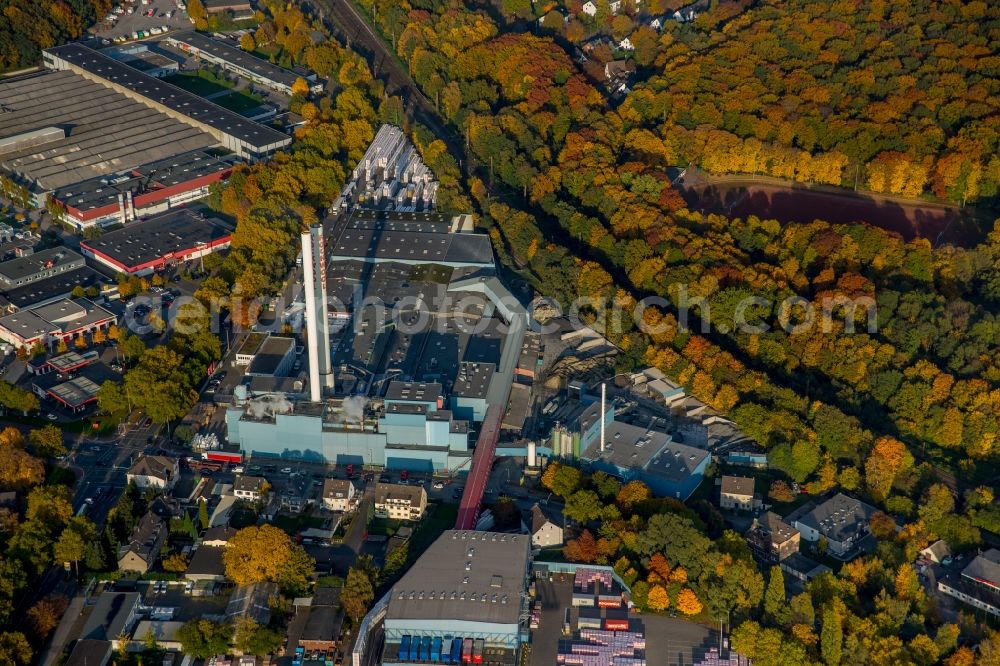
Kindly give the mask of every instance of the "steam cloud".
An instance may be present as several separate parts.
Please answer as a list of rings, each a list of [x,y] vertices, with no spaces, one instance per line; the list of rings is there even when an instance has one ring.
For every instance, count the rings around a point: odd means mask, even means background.
[[[352,423],[363,423],[365,408],[368,399],[363,396],[351,396],[343,400],[342,409],[346,421]]]
[[[259,418],[292,411],[293,406],[291,402],[283,396],[267,396],[248,402],[247,408],[254,418]]]

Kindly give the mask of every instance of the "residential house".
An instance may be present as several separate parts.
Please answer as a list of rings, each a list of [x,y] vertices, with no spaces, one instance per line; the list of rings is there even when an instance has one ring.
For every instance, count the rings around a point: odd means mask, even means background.
[[[777,513],[767,512],[759,519],[755,519],[746,536],[749,548],[755,557],[762,562],[772,564],[780,562],[799,551],[799,545],[801,536],[799,531],[784,521]]]
[[[781,570],[802,583],[807,583],[823,573],[833,571],[830,567],[816,562],[805,556],[797,552],[780,561],[779,566]]]
[[[634,46],[631,41],[630,37],[626,37],[617,43],[620,50],[627,51],[634,51]]]
[[[609,0],[608,5],[609,9],[612,14],[616,14],[621,10],[622,0]]]
[[[595,16],[597,12],[597,5],[591,0],[589,0],[583,4],[582,8],[582,12],[587,15],[591,17]]]
[[[239,586],[233,590],[225,611],[225,622],[232,622],[239,618],[247,617],[262,625],[268,625],[271,616],[270,605],[270,599],[279,595],[279,589],[275,583],[265,582]]]
[[[64,663],[64,666],[106,666],[109,662],[113,650],[111,640],[82,639],[77,641],[72,651],[67,659]]]
[[[939,539],[927,547],[920,551],[920,555],[924,556],[929,561],[936,564],[940,564],[945,560],[951,558],[951,554],[950,549],[945,541]]]
[[[126,646],[128,652],[142,652],[146,650],[147,637],[151,635],[155,640],[160,650],[171,652],[178,652],[182,650],[181,644],[176,635],[178,631],[185,623],[178,621],[150,620],[142,620],[137,625],[131,641]]]
[[[650,19],[649,23],[649,27],[656,31],[660,31],[666,23],[668,19],[667,16],[657,16]]]
[[[377,516],[400,520],[418,520],[423,516],[427,502],[427,495],[425,489],[418,485],[410,485],[378,483],[375,490],[375,498],[374,509]]]
[[[81,631],[80,638],[101,641],[116,641],[123,634],[130,633],[132,627],[140,615],[140,594],[136,592],[114,592],[108,591],[101,593],[97,600]]]
[[[356,495],[356,490],[354,484],[349,479],[335,479],[329,478],[324,480],[323,491],[323,502],[325,507],[332,511],[346,512],[350,510],[354,507]]]
[[[202,546],[224,547],[235,535],[237,531],[236,529],[227,525],[213,526],[206,530],[202,537]]]
[[[821,537],[827,541],[827,552],[841,559],[845,559],[857,554],[862,540],[870,534],[869,521],[877,509],[859,500],[839,493],[818,505],[811,503],[804,505],[784,519],[800,531],[802,539],[812,542],[818,542]]]
[[[263,477],[239,475],[235,477],[233,488],[233,495],[238,499],[248,502],[255,502],[259,500],[266,487],[267,481]]]
[[[969,606],[982,610],[996,617],[1000,617],[1000,550],[991,548],[973,559],[962,571],[960,575],[952,573],[938,579],[937,586],[938,591],[954,598]]]
[[[741,477],[725,475],[721,478],[720,505],[721,509],[751,510],[753,506],[755,480],[751,477]]]
[[[167,524],[160,518],[152,512],[146,512],[135,527],[128,543],[120,547],[118,557],[118,568],[123,571],[132,571],[142,573],[148,572],[156,563],[168,533]]]
[[[299,611],[308,613],[301,633],[298,640],[298,646],[304,649],[307,654],[313,655],[318,653],[324,655],[332,655],[336,649],[343,625],[344,615],[340,606],[340,588],[318,587],[311,599],[310,605]]]
[[[537,548],[545,548],[563,545],[563,528],[554,513],[545,511],[537,502],[531,509],[531,520],[530,529],[532,545]]]
[[[627,83],[629,79],[635,71],[635,64],[630,60],[613,60],[606,62],[604,71],[606,81],[611,87],[616,87],[616,84]]]
[[[225,546],[214,546],[202,545],[193,552],[189,565],[185,573],[185,579],[190,581],[199,582],[203,581],[220,582],[225,581],[225,567],[223,558]]]
[[[294,513],[300,513],[313,503],[312,492],[312,484],[311,479],[303,475],[299,475],[291,477],[280,495],[280,505],[282,509]]]
[[[127,472],[127,481],[142,490],[151,488],[163,491],[169,491],[174,487],[180,475],[179,462],[177,458],[165,456],[141,455]]]

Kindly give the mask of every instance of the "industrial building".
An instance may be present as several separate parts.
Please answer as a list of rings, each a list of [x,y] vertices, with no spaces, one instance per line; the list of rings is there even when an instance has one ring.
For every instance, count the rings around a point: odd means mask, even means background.
[[[89,227],[124,224],[183,205],[206,196],[212,184],[228,178],[233,166],[202,151],[191,151],[115,173],[94,178],[55,189],[48,196],[65,210],[63,221],[81,231]]]
[[[0,81],[0,105],[4,109],[0,143],[0,167],[36,193],[36,204],[41,207],[45,205],[44,192],[120,172],[182,153],[205,149],[218,141],[203,129],[185,122],[179,115],[165,113],[144,103],[144,98],[105,85],[103,79],[80,70],[44,72]],[[129,73],[142,77],[146,76],[110,58],[92,53]],[[87,49],[73,44],[74,49]]]
[[[650,424],[638,425],[616,419],[614,406],[610,403],[582,392],[562,422],[552,429],[551,440],[553,456],[576,458],[594,470],[604,471],[625,481],[640,480],[647,484],[656,495],[686,500],[700,484],[711,459],[711,454],[705,450],[674,441],[669,433],[652,428]]]
[[[151,76],[161,78],[177,73],[179,69],[178,62],[162,54],[150,50],[146,44],[138,43],[133,43],[102,50],[102,52],[111,57]]]
[[[144,276],[188,260],[196,259],[229,247],[232,231],[219,220],[205,217],[186,208],[174,211],[106,233],[95,239],[82,241],[80,245],[85,255],[111,270],[129,275]]]
[[[386,124],[382,126],[353,171],[351,179],[344,188],[338,207],[358,207],[377,210],[410,211],[432,211],[435,205],[438,185],[428,167],[423,163],[418,152],[399,127]]]
[[[308,72],[298,73],[273,64],[241,49],[236,43],[217,39],[190,30],[170,34],[165,41],[183,52],[215,65],[258,84],[286,95],[292,95],[292,87],[299,77],[308,83],[311,92],[318,94],[323,92],[323,84],[317,81],[316,75]]]
[[[85,79],[117,92],[146,107],[176,120],[189,127],[209,135],[217,143],[243,157],[252,160],[263,158],[289,145],[292,138],[283,133],[256,123],[202,98],[115,60],[76,42],[44,50],[43,59],[46,67],[53,70],[67,70]],[[106,126],[109,118],[122,118],[142,132],[149,132],[147,125],[115,109],[102,119]],[[207,147],[208,146],[176,147],[171,154]],[[119,171],[112,167],[103,173]],[[77,178],[68,182],[75,182],[83,179]],[[75,105],[79,100],[70,100]]]
[[[381,662],[387,666],[417,662],[513,665],[518,663],[520,646],[527,640],[530,611],[527,605],[527,588],[530,564],[530,540],[527,536],[458,530],[449,530],[436,540],[389,592],[384,622],[385,645]]]
[[[395,209],[391,200],[378,212],[349,204],[350,183],[321,227],[316,225],[301,234],[308,379],[255,376],[248,386],[237,387],[234,403],[226,412],[227,438],[249,454],[451,474],[470,466],[473,453],[469,440],[476,431],[499,434],[499,420],[508,401],[527,326],[527,311],[497,278],[489,236],[473,233],[470,217]],[[492,406],[497,405],[496,424],[487,423]],[[324,237],[333,239],[327,248]]]
[[[116,315],[84,298],[78,299],[64,299],[30,310],[23,310],[0,318],[0,341],[6,342],[17,348],[30,348],[37,344],[45,346],[54,345],[62,339],[70,343],[78,336],[91,334],[98,329],[106,329],[117,321]]]
[[[63,247],[56,247],[25,255],[0,263],[0,286],[8,289],[21,287],[79,269],[85,266],[84,257],[70,249]]]
[[[71,296],[77,287],[85,290],[92,289],[100,290],[104,288],[107,278],[90,267],[84,266],[26,284],[20,287],[0,289],[0,311],[8,314],[45,305]]]
[[[358,260],[370,263],[389,262],[408,264],[434,264],[453,268],[466,267],[493,267],[493,254],[489,235],[457,231],[460,218],[434,213],[383,212],[354,208],[347,212],[342,212],[334,219],[330,255],[331,259],[342,261]]]

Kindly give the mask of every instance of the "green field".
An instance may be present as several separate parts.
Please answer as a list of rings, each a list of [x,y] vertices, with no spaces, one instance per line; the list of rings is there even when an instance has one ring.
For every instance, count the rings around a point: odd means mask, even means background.
[[[198,70],[194,72],[187,72],[167,77],[163,80],[199,96],[204,96],[225,91],[232,88],[233,84],[217,77],[211,72],[204,70]]]
[[[242,92],[234,92],[214,98],[211,101],[218,105],[237,113],[260,106],[262,99]]]

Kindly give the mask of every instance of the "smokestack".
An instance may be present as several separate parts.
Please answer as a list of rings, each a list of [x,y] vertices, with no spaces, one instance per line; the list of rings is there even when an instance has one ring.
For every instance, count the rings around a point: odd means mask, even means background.
[[[317,402],[322,399],[323,389],[333,389],[333,378],[331,369],[329,324],[327,312],[325,254],[322,229],[321,225],[313,225],[301,235],[303,260],[307,335],[308,339],[310,400]]]
[[[602,382],[601,389],[600,425],[600,451],[604,453],[605,447],[605,426],[606,392],[606,384]]]

